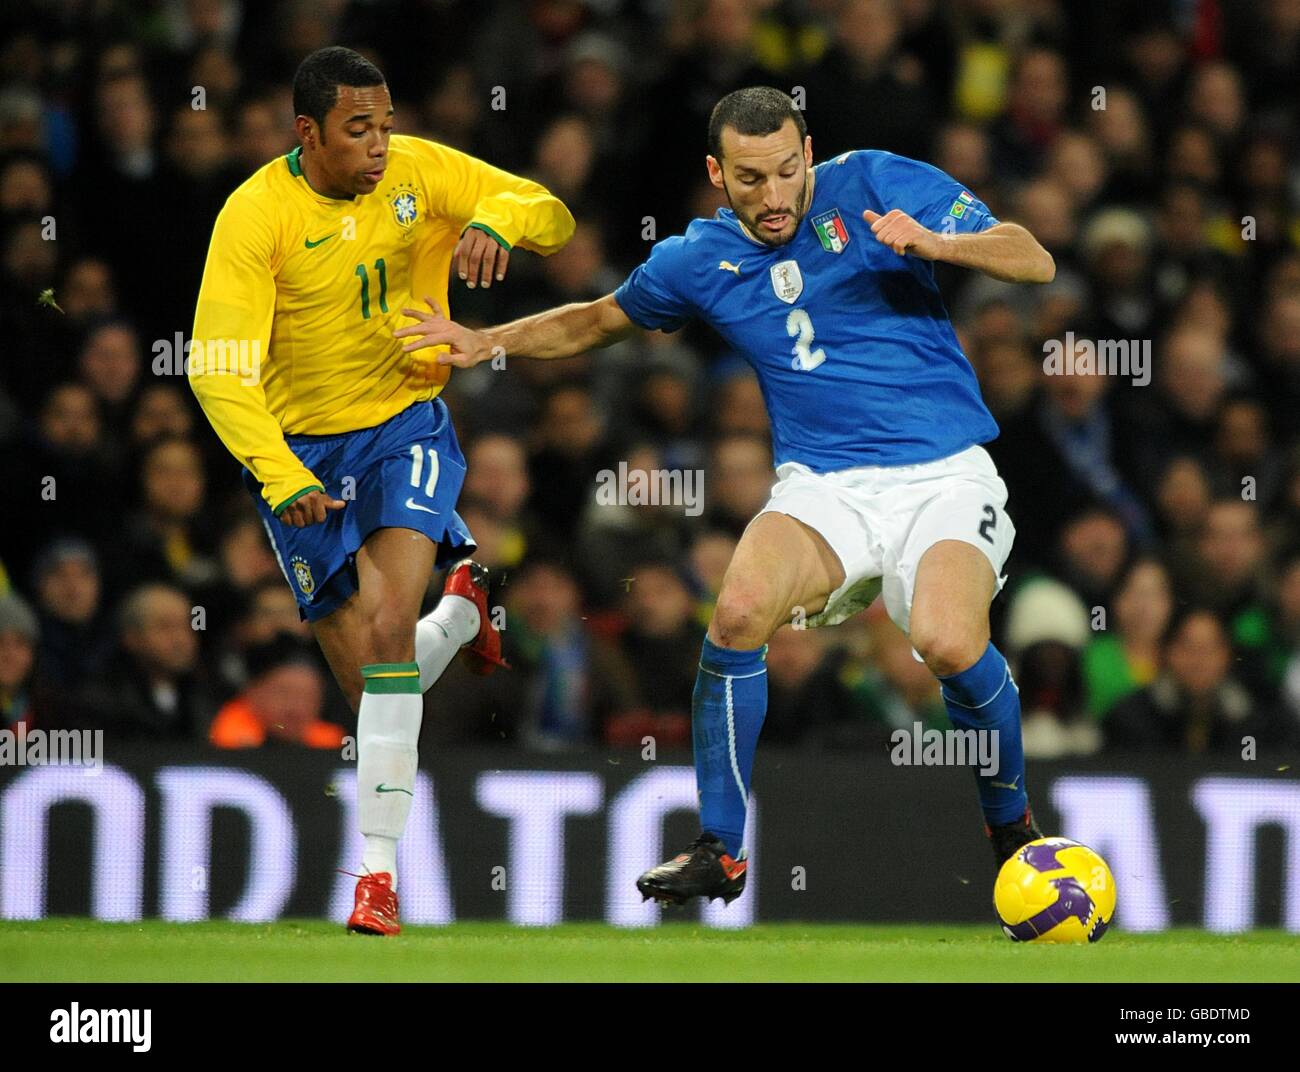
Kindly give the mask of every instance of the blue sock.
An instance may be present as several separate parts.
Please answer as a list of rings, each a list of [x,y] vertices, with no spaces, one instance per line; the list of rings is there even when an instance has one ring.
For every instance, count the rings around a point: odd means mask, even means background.
[[[742,848],[753,761],[767,706],[766,646],[750,650],[725,649],[714,644],[705,637],[693,698],[692,714],[694,755],[702,829],[720,838],[730,856],[737,859]]]
[[[986,777],[975,767],[980,802],[986,821],[991,825],[1002,825],[1021,818],[1028,805],[1024,781],[1025,768],[1021,734],[1019,694],[1005,659],[991,641],[981,657],[973,666],[957,674],[940,678],[942,695],[952,724],[959,729],[998,730],[998,773]]]

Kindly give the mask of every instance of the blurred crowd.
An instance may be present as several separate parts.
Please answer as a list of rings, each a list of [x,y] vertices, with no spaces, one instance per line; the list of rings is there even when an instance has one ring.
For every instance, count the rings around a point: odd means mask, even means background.
[[[188,335],[212,221],[227,195],[247,174],[294,146],[289,82],[301,56],[328,43],[356,46],[386,71],[401,131],[442,141],[539,180],[567,201],[580,225],[574,240],[553,258],[515,257],[504,286],[451,292],[455,317],[486,324],[610,292],[659,239],[721,205],[704,171],[706,118],[717,97],[744,84],[776,84],[804,104],[817,160],[854,148],[882,148],[931,161],[1041,239],[1059,266],[1052,285],[1015,287],[939,267],[945,299],[1003,435],[989,447],[1006,481],[1018,534],[994,634],[1017,668],[1030,756],[1084,755],[1110,748],[1233,754],[1300,738],[1300,53],[1300,0],[499,0],[47,0],[8,0],[0,17],[0,437],[0,726],[104,726],[115,740],[207,739],[222,747],[337,747],[352,721],[311,640],[229,456],[211,433],[171,355]],[[425,738],[537,748],[686,743],[699,643],[733,546],[774,480],[763,399],[748,366],[705,328],[694,326],[570,360],[456,372],[446,393],[470,467],[460,508],[494,574],[512,672],[476,679],[455,665],[426,697]],[[781,629],[770,643],[767,742],[812,749],[876,749],[899,727],[947,725],[935,682],[878,606],[835,630]],[[703,470],[704,510],[599,503],[596,473],[622,464],[630,470]],[[1149,375],[1045,374],[1044,341],[1149,343]]]

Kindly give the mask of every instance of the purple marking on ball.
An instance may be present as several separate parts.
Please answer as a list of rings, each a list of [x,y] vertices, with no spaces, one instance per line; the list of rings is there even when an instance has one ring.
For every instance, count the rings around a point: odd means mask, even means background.
[[[1063,845],[1039,844],[1030,844],[1023,847],[1020,851],[1021,859],[1030,866],[1041,873],[1062,869],[1064,865],[1058,860],[1057,853],[1060,849],[1070,847]]]
[[[1073,917],[1078,919],[1083,927],[1087,927],[1094,912],[1093,900],[1073,875],[1051,880],[1059,893],[1054,903],[1023,922],[1015,925],[1003,925],[1009,936],[1018,941],[1029,941],[1046,933],[1067,919]]]
[[[1089,935],[1089,942],[1096,942],[1105,934],[1111,922],[1109,921],[1098,919],[1092,931]]]

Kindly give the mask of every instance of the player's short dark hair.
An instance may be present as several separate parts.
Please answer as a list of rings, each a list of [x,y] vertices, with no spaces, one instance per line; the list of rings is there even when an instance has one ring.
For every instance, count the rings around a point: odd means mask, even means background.
[[[293,84],[293,105],[295,113],[314,119],[320,128],[323,142],[325,117],[337,102],[339,86],[370,87],[384,84],[386,80],[378,68],[363,56],[355,51],[341,46],[331,46],[311,52],[300,64],[295,74]]]
[[[765,86],[755,86],[733,91],[719,100],[711,113],[708,131],[708,152],[720,161],[723,156],[721,139],[723,127],[730,127],[742,135],[760,136],[775,133],[789,120],[793,120],[802,142],[807,134],[807,125],[802,113],[795,105],[791,97],[779,89]]]

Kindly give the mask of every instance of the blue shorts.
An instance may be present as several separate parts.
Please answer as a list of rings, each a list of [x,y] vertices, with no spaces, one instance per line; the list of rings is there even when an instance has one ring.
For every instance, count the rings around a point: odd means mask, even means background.
[[[354,557],[370,533],[383,527],[400,527],[422,532],[438,545],[437,566],[442,568],[476,550],[470,531],[455,510],[467,468],[445,403],[440,399],[416,403],[374,428],[328,436],[286,435],[288,447],[321,482],[327,494],[348,504],[342,509],[328,513],[324,522],[298,528],[279,521],[261,496],[261,485],[246,468],[243,473],[244,484],[254,498],[284,575],[295,593],[303,619],[316,622],[340,607],[358,588]]]

